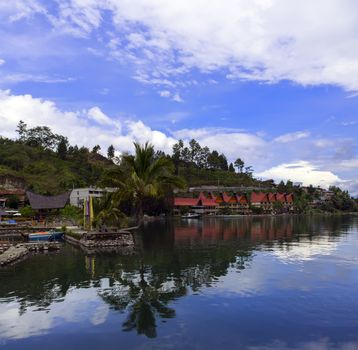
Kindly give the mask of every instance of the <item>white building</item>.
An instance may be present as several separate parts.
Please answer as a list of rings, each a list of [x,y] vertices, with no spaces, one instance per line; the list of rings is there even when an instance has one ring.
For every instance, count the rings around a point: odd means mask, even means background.
[[[88,187],[86,188],[77,188],[73,189],[70,195],[70,204],[74,206],[80,207],[84,206],[83,205],[84,200],[88,200],[90,196],[91,197],[94,198],[98,198],[102,197],[105,193],[110,192],[115,192],[117,188],[103,188]]]

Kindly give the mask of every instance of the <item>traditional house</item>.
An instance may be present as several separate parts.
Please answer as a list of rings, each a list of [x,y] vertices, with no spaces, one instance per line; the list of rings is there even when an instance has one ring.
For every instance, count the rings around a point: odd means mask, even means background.
[[[70,191],[59,195],[53,196],[46,196],[37,194],[27,191],[26,194],[28,199],[30,203],[31,208],[37,211],[39,216],[43,217],[47,217],[53,214],[57,214],[59,210],[65,207],[68,202],[69,204]]]
[[[196,198],[174,197],[174,215],[180,215],[183,210],[187,209],[188,210],[192,210],[190,209],[198,204],[198,199]]]
[[[247,195],[241,195],[234,193],[228,200],[228,204],[231,211],[235,214],[246,214],[250,213],[249,204],[248,200],[246,196]]]
[[[272,210],[272,203],[270,203],[268,196],[268,194],[261,192],[252,192],[250,198],[251,207],[252,206],[258,208],[262,208],[263,211],[267,212]]]
[[[218,209],[218,205],[215,200],[216,199],[206,197],[203,193],[200,193],[198,198],[192,198],[178,197],[174,198],[174,215],[179,215],[184,210],[189,210],[197,213],[204,214],[210,214],[212,215],[216,213]]]

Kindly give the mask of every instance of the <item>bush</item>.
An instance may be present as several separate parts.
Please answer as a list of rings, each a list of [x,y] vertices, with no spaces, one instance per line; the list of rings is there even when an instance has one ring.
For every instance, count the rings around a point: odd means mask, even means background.
[[[19,211],[23,217],[31,217],[35,216],[35,212],[30,206],[26,206],[22,208]]]

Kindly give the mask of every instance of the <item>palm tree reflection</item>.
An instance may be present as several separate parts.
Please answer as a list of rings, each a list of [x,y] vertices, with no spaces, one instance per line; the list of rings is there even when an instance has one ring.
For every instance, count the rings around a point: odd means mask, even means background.
[[[128,312],[127,318],[121,327],[125,331],[129,331],[136,330],[138,334],[143,334],[150,338],[157,337],[157,326],[156,322],[157,318],[167,319],[174,318],[176,314],[174,309],[168,306],[169,302],[179,297],[186,295],[187,291],[186,287],[179,281],[174,281],[170,282],[146,272],[143,262],[141,263],[139,274],[135,276],[131,275],[129,276],[124,274],[115,276],[113,286],[106,290],[100,292],[100,296],[114,309]]]

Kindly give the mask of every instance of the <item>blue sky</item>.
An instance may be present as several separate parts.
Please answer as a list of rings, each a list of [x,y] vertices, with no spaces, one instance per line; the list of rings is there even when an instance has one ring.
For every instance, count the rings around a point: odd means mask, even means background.
[[[0,2],[0,135],[11,137],[20,118],[30,125],[50,125],[55,131],[67,135],[71,142],[90,146],[100,144],[104,150],[113,142],[118,152],[132,150],[132,142],[149,140],[157,147],[169,152],[178,137],[188,141],[194,136],[201,144],[225,153],[231,161],[240,157],[253,166],[259,177],[298,181],[324,186],[338,184],[358,195],[358,161],[357,146],[358,116],[358,8],[356,1],[318,0],[302,5],[280,0],[173,1],[151,0],[130,1],[126,0],[14,0]]]

